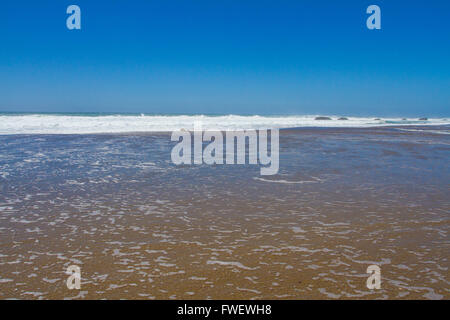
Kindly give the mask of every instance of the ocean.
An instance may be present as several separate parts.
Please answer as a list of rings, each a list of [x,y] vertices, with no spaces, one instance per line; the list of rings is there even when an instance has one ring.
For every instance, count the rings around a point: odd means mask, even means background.
[[[234,115],[162,115],[128,114],[75,113],[42,113],[38,114],[28,113],[0,113],[0,134],[81,134],[104,133],[147,132],[164,132],[184,129],[192,130],[194,123],[201,122],[204,129],[209,130],[214,129],[225,130],[305,127],[361,127],[423,125],[450,125],[450,119],[444,118],[430,118],[426,120],[418,120],[421,118],[399,118],[360,117],[325,116],[329,120],[316,120],[316,118],[325,117],[320,115],[288,116]]]
[[[101,298],[120,299],[367,299],[380,298],[403,299],[449,299],[450,195],[450,132],[449,121],[442,119],[416,120],[360,118],[350,117],[346,120],[314,120],[315,116],[266,117],[262,116],[208,116],[1,114],[0,120],[0,298],[41,299]],[[201,120],[204,128],[235,129],[280,127],[279,173],[272,176],[261,176],[257,165],[173,165],[170,154],[174,144],[167,131],[192,128],[194,120]],[[376,264],[381,268],[381,289],[371,290],[366,287],[368,266]],[[68,266],[77,265],[81,270],[81,290],[69,290],[66,285]]]

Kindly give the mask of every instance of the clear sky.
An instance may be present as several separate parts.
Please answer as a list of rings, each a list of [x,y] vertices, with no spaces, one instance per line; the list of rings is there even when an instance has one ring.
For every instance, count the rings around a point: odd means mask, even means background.
[[[387,0],[307,0],[285,1],[207,0],[161,1],[113,0],[107,1],[85,0],[18,0],[0,2],[0,111],[99,112],[287,114],[322,114],[400,116],[450,116],[450,0],[414,0],[409,1]],[[66,25],[66,9],[71,3],[81,7],[81,30],[67,30]],[[368,30],[366,26],[366,7],[376,3],[381,9],[381,30]]]

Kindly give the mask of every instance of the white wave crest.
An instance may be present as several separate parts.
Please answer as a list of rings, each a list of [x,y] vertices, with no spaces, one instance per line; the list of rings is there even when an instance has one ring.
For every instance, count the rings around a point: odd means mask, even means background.
[[[232,115],[216,116],[194,115],[145,115],[102,115],[98,116],[84,115],[63,115],[35,114],[17,115],[5,114],[0,116],[0,134],[82,134],[105,133],[146,132],[168,132],[178,130],[192,130],[195,122],[201,122],[204,130],[226,130],[249,129],[284,128],[305,127],[366,127],[396,125],[445,125],[450,123],[448,119],[430,119],[426,121],[393,119],[380,119],[357,117],[348,117],[348,120],[338,120],[339,116],[332,116],[330,120],[315,120],[316,116],[248,116]]]

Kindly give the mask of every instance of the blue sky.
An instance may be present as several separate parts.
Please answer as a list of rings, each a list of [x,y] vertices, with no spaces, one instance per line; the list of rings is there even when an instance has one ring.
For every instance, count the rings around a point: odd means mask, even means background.
[[[97,112],[292,114],[318,114],[404,116],[450,116],[450,1],[343,0],[339,1],[279,1],[214,0],[180,1],[94,0],[22,1],[2,1],[0,15],[0,111]],[[382,30],[367,30],[366,25],[366,9],[371,3],[381,7]],[[82,30],[66,29],[66,8],[73,3],[81,7]]]

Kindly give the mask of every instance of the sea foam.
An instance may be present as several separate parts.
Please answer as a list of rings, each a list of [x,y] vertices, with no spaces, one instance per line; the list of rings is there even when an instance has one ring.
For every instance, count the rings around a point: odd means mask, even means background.
[[[256,115],[252,116],[230,115],[216,116],[194,115],[85,115],[45,114],[2,114],[0,118],[0,134],[82,134],[105,133],[146,132],[169,132],[177,130],[192,130],[195,122],[201,122],[203,130],[225,130],[283,128],[306,127],[366,127],[396,125],[445,125],[450,124],[450,120],[444,119],[430,119],[426,121],[414,120],[403,120],[399,118],[389,118],[377,119],[365,117],[348,117],[348,120],[338,120],[339,116],[330,116],[331,120],[315,120],[316,115],[304,116],[262,116]]]

